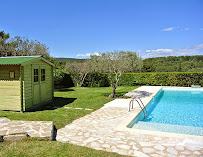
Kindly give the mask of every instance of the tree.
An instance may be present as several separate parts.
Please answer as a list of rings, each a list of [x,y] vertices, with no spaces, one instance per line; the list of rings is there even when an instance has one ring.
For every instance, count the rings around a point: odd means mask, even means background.
[[[49,52],[49,48],[47,48],[45,44],[41,44],[39,41],[35,40],[29,40],[29,39],[24,37],[16,36],[14,38],[10,38],[10,36],[8,32],[7,35],[4,31],[0,31],[0,55],[1,57],[12,56],[34,56],[39,55],[45,58],[50,58]]]
[[[11,56],[12,54],[15,50],[15,49],[12,44],[8,42],[9,37],[10,37],[9,33],[6,34],[4,31],[0,31],[0,57]]]
[[[90,73],[90,67],[87,61],[81,62],[73,61],[75,62],[67,62],[65,66],[66,71],[70,73],[73,80],[73,81],[77,86],[82,87],[84,81],[88,73],[89,71]]]
[[[29,40],[29,39],[24,37],[16,36],[14,38],[10,38],[10,36],[8,32],[7,35],[4,31],[0,31],[0,57],[15,56],[41,56],[47,59],[52,62],[56,61],[55,60],[53,57],[50,57],[49,50],[49,48],[44,44],[43,44],[36,40]]]
[[[5,44],[7,39],[10,37],[9,33],[6,34],[4,31],[0,31],[0,44]]]
[[[96,72],[103,72],[108,73],[112,88],[113,88],[113,90],[111,94],[108,96],[114,98],[116,95],[116,89],[118,85],[120,79],[124,71],[125,72],[133,72],[141,70],[142,65],[142,61],[140,57],[134,52],[126,51],[128,52],[122,51],[116,51],[112,52],[109,52],[100,54],[100,56],[96,56],[96,55],[91,56],[90,62],[92,70]]]
[[[34,56],[39,55],[45,58],[49,58],[50,57],[49,52],[49,48],[47,48],[45,44],[41,44],[39,41],[35,40],[29,40],[28,38],[17,36],[15,36],[15,37],[11,39],[11,43],[15,48],[15,53],[14,51],[13,56]]]

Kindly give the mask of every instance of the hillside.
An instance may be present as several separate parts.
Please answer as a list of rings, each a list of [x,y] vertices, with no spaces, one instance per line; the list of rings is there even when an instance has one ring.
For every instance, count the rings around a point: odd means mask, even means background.
[[[60,62],[69,61],[85,61],[85,59],[81,59],[71,58],[66,58],[60,57],[62,58],[55,58],[55,60]]]
[[[198,55],[196,56],[170,56],[166,57],[148,58],[144,60],[143,61],[143,65],[142,72],[203,72],[203,55]],[[57,65],[64,67],[66,61],[85,61],[85,59],[67,58],[55,58],[56,62],[57,60]]]
[[[145,72],[203,72],[203,55],[199,55],[195,56],[174,56],[164,57],[150,58],[143,60],[143,67],[142,71]]]

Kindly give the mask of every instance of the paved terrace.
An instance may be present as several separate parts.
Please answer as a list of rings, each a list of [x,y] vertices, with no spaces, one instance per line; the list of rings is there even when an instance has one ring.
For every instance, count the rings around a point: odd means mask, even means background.
[[[155,135],[145,134],[141,132],[137,133],[125,131],[118,131],[116,128],[132,113],[128,111],[128,107],[130,99],[117,99],[106,104],[100,109],[75,121],[64,128],[58,130],[56,140],[63,142],[68,142],[70,143],[88,147],[99,150],[103,150],[111,152],[116,152],[120,154],[133,156],[146,157],[150,156],[154,157],[167,156],[171,157],[182,156],[180,157],[189,156],[193,157],[198,156],[203,156],[203,139],[198,139],[178,137],[171,137],[161,136],[158,134]],[[157,91],[162,87],[143,86],[125,95],[132,96],[142,96],[142,100],[145,101]]]

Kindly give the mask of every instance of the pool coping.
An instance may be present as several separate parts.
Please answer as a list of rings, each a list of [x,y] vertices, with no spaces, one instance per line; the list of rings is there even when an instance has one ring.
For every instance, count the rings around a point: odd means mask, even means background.
[[[130,128],[127,127],[131,122],[142,110],[140,108],[136,108],[130,115],[117,126],[114,130],[119,131],[126,131],[132,133],[142,134],[153,135],[158,135],[166,137],[184,138],[189,138],[195,140],[203,140],[203,136],[199,136],[186,134],[174,133],[164,132],[160,131],[146,130]],[[160,88],[154,91],[152,95],[147,97],[145,101],[143,103],[145,107],[152,99],[161,89],[165,87],[170,88],[187,89],[191,89],[191,87],[176,87],[160,86]],[[203,88],[197,88],[202,90]],[[193,87],[192,89],[194,89]]]

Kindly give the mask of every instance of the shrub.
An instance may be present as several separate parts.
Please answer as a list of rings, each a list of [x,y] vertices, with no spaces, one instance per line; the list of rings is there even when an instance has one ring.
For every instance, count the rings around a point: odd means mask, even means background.
[[[74,84],[70,76],[71,75],[66,73],[62,70],[57,69],[55,70],[54,71],[54,87],[57,88],[72,87],[74,86]]]

